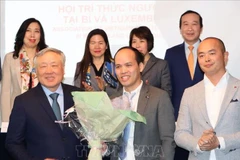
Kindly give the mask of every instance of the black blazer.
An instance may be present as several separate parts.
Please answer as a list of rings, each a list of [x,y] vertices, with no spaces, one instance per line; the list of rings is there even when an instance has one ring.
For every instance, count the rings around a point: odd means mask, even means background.
[[[203,73],[199,66],[198,61],[195,68],[194,78],[192,80],[190,74],[188,67],[185,51],[184,43],[183,43],[166,50],[165,60],[167,60],[169,66],[170,72],[171,81],[172,89],[172,95],[171,99],[173,104],[175,117],[175,120],[177,120],[179,109],[180,104],[183,93],[185,89],[197,83],[203,79]]]
[[[6,147],[12,157],[17,160],[42,160],[45,158],[55,158],[60,160],[64,159],[73,160],[85,159],[86,153],[83,155],[84,151],[84,147],[69,128],[65,126],[62,131],[59,125],[55,123],[56,118],[42,87],[39,83],[36,87],[15,98],[14,106],[10,117],[10,121],[7,134],[6,143]],[[64,95],[64,111],[73,106],[74,104],[71,93],[73,91],[78,91],[79,88],[64,84],[62,84],[63,91]]]

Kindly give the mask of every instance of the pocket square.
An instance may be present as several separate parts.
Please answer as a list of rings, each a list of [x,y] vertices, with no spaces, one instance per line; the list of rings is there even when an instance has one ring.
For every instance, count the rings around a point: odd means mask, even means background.
[[[233,99],[229,102],[231,103],[234,102],[238,102],[238,99]]]

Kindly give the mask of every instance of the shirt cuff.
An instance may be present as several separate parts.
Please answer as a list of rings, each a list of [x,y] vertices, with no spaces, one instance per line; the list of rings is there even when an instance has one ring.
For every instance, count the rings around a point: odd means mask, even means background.
[[[225,142],[223,137],[217,137],[219,142],[220,148],[217,149],[224,150],[226,147]]]
[[[198,144],[197,145],[196,150],[198,153],[202,153],[205,152],[201,150]]]

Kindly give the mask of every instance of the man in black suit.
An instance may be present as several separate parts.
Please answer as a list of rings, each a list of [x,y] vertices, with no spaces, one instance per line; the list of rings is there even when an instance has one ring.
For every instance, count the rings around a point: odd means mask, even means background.
[[[86,153],[82,145],[71,130],[66,126],[62,124],[56,123],[56,121],[63,119],[63,115],[66,110],[74,105],[71,93],[73,91],[78,91],[79,89],[73,86],[67,85],[62,83],[64,75],[65,57],[61,51],[53,48],[46,48],[39,52],[34,59],[34,64],[36,68],[36,72],[38,77],[39,83],[36,87],[15,98],[14,106],[10,117],[10,121],[6,141],[6,147],[12,157],[17,160],[76,160],[85,159]],[[58,95],[57,100],[53,100],[50,96],[54,93]],[[58,115],[52,109],[58,106]]]

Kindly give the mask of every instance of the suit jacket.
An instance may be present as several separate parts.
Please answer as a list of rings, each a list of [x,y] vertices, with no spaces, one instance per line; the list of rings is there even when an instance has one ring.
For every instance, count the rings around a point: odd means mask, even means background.
[[[55,158],[61,160],[75,160],[84,159],[85,154],[83,147],[70,128],[64,126],[62,131],[60,125],[55,122],[56,118],[47,98],[44,92],[40,83],[36,87],[16,97],[10,119],[5,145],[10,154],[14,159],[19,160],[42,160],[45,158]],[[71,92],[79,90],[79,88],[68,85],[62,84],[63,91],[64,97],[64,111],[73,106],[74,104],[72,97]]]
[[[171,89],[170,73],[167,61],[157,58],[151,53],[150,54],[150,58],[147,63],[142,72],[142,78],[143,82],[147,82],[145,81],[148,80],[148,83],[153,86],[164,90],[167,91],[171,98],[171,93],[172,87]]]
[[[212,128],[207,112],[205,97],[205,92],[204,81],[202,81],[197,84],[185,90],[182,100],[175,134],[175,140],[178,145],[190,151],[189,160],[205,160],[209,159],[210,154],[209,150],[202,153],[197,152],[196,147],[197,143],[203,132],[205,130]],[[216,125],[214,129],[217,137],[223,137],[225,142],[226,148],[224,149],[215,149],[216,157],[217,160],[238,160],[240,156],[240,87],[240,81],[230,75],[224,98],[221,107],[218,119]]]
[[[13,104],[15,97],[21,94],[21,83],[20,66],[20,62],[19,58],[15,59],[13,57],[13,53],[10,53],[6,54],[4,59],[2,71],[2,79],[1,84],[2,82],[1,89],[1,94],[0,98],[1,98],[0,104],[1,102],[2,112],[2,122],[9,122],[9,118],[13,105]]]
[[[175,110],[175,120],[177,120],[180,103],[184,90],[189,87],[197,83],[203,79],[203,73],[199,66],[198,61],[196,64],[194,76],[192,80],[190,74],[186,57],[184,43],[181,44],[173,47],[169,49],[167,49],[165,56],[165,60],[167,60],[169,66],[170,72],[171,81],[172,89],[172,95],[171,99]]]
[[[136,160],[173,160],[174,155],[175,151],[175,144],[173,136],[175,129],[174,113],[172,105],[169,96],[166,91],[144,84],[141,89],[139,97],[138,104],[137,112],[142,115],[146,118],[147,124],[144,124],[139,122],[135,122],[134,139],[134,149],[136,154],[135,155]],[[123,92],[122,88],[117,94],[111,97],[112,98],[119,97],[117,96],[122,96]],[[112,159],[117,159],[117,153],[116,149],[112,155]]]

